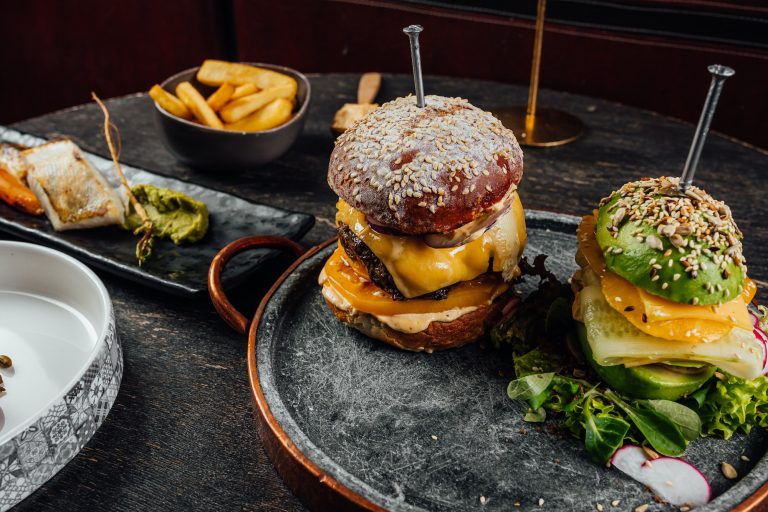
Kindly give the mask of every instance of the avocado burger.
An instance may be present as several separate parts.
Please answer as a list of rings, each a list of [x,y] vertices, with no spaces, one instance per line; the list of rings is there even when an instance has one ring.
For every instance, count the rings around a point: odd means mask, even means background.
[[[608,386],[629,397],[676,400],[695,391],[711,378],[717,368],[742,379],[754,379],[763,373],[766,357],[765,344],[753,334],[753,323],[747,306],[756,292],[755,284],[747,278],[747,269],[742,251],[742,236],[727,205],[694,186],[684,193],[678,192],[678,178],[661,177],[628,183],[602,201],[593,215],[585,216],[577,230],[579,247],[576,258],[580,268],[571,281],[576,295],[573,307],[581,347],[591,367]]]
[[[429,352],[463,345],[479,339],[485,332],[490,319],[501,311],[512,294],[509,282],[518,272],[518,264],[526,239],[523,210],[516,190],[523,173],[523,154],[512,132],[491,115],[458,98],[427,96],[425,107],[419,108],[411,95],[388,103],[366,116],[338,138],[329,163],[328,184],[339,197],[336,216],[339,244],[323,269],[319,280],[325,301],[337,318],[367,335],[403,349]]]

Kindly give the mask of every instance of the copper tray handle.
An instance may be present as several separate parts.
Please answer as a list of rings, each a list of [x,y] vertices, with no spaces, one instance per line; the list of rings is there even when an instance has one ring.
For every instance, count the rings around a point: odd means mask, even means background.
[[[221,278],[222,271],[229,260],[236,255],[246,250],[262,248],[271,248],[286,249],[292,252],[297,258],[305,253],[305,249],[299,244],[287,238],[275,236],[250,236],[233,241],[219,251],[213,259],[208,272],[208,288],[211,299],[215,308],[223,320],[239,334],[245,334],[248,328],[249,320],[233,306],[226,295],[222,285]]]

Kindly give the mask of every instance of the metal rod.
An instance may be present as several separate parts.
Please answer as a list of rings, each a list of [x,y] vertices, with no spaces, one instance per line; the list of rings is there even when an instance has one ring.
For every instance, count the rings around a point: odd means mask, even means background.
[[[526,133],[532,133],[534,129],[537,103],[537,95],[539,83],[539,75],[543,41],[544,23],[546,4],[546,0],[538,0],[533,54],[528,102],[525,121],[525,129]]]
[[[712,76],[709,89],[685,164],[679,185],[680,192],[685,193],[691,185],[696,171],[703,147],[717,104],[719,97],[726,79],[734,75],[735,71],[731,68],[723,65],[714,64],[707,67]]]
[[[421,108],[425,107],[425,100],[420,57],[419,34],[423,31],[423,27],[419,25],[411,25],[403,29],[403,32],[408,35],[410,42],[412,63],[414,79],[415,90],[417,102],[417,106]]]

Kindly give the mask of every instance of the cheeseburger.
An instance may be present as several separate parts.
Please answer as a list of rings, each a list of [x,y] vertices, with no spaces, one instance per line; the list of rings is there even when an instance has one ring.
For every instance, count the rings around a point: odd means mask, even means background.
[[[339,245],[325,265],[319,280],[325,300],[337,318],[367,335],[403,349],[429,352],[463,345],[481,338],[490,319],[499,313],[512,293],[509,282],[519,273],[518,264],[526,239],[523,210],[516,190],[523,173],[522,152],[512,132],[491,115],[458,98],[426,96],[426,105],[420,109],[411,95],[382,105],[338,138],[329,162],[328,183],[339,197],[336,217]]]
[[[587,360],[605,383],[628,396],[675,400],[698,389],[719,369],[739,378],[754,379],[764,372],[766,353],[762,339],[754,333],[748,307],[756,291],[754,283],[746,277],[747,269],[742,251],[742,236],[727,205],[694,186],[683,193],[678,191],[679,179],[661,177],[628,183],[603,200],[594,214],[584,217],[577,232],[579,246],[577,261],[581,268],[574,277],[573,284],[577,293],[573,309],[582,348]]]

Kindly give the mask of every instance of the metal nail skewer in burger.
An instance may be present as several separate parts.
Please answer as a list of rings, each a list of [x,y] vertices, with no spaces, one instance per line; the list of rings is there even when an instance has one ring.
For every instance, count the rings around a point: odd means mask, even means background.
[[[421,69],[419,39],[418,41],[419,34],[423,31],[423,27],[419,25],[411,25],[404,28],[403,32],[408,35],[410,42],[411,52],[416,98],[418,107],[423,108],[425,105],[425,98],[424,93],[422,71]]]
[[[700,157],[701,153],[725,80],[736,73],[732,68],[714,63],[707,68],[712,75],[710,86],[685,164],[679,185],[680,192],[685,193],[692,183],[693,179]]]

